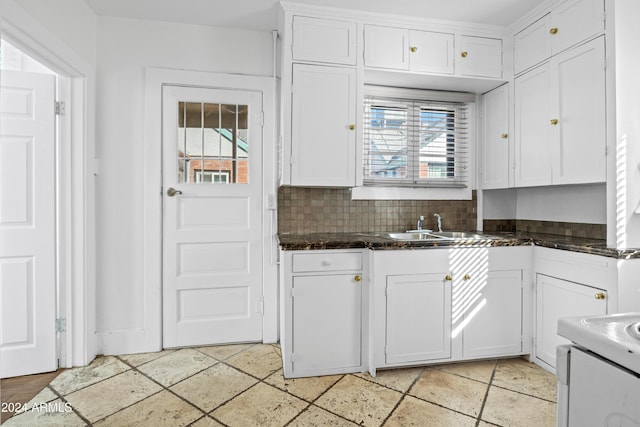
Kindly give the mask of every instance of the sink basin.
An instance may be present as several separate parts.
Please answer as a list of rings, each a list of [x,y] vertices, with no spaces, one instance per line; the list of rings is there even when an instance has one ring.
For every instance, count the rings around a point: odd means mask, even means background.
[[[485,240],[494,238],[493,236],[471,232],[462,232],[449,231],[445,232],[435,232],[429,233],[442,238],[458,240],[458,239],[471,240]]]
[[[440,240],[445,238],[429,233],[409,232],[399,233],[387,233],[388,237],[395,240],[408,241],[435,240]]]
[[[558,322],[558,334],[570,340],[576,344],[635,372],[640,374],[640,313],[626,313],[601,316],[561,317]]]

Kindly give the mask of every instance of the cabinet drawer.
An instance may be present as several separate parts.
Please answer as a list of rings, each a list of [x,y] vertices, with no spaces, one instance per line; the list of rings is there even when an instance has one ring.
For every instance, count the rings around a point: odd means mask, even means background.
[[[292,257],[292,270],[294,273],[305,272],[340,271],[362,270],[362,252],[349,252],[333,253],[323,252],[319,253],[315,252],[307,253],[295,253]]]

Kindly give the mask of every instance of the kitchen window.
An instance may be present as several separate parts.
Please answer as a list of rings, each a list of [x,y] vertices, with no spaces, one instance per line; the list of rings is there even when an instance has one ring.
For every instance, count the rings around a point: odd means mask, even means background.
[[[363,180],[364,186],[435,187],[463,188],[469,186],[469,112],[468,102],[476,99],[472,94],[373,87],[368,87],[364,102]],[[450,96],[454,101],[447,101]]]

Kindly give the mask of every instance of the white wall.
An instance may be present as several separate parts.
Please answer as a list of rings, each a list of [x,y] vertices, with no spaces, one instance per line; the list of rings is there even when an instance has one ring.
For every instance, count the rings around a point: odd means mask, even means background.
[[[484,219],[513,219],[566,222],[601,224],[606,224],[606,186],[602,184],[549,187],[539,187],[484,191]]]
[[[98,350],[106,353],[126,351],[127,334],[143,329],[144,312],[143,263],[143,204],[144,108],[145,94],[144,67],[154,67],[266,76],[272,75],[272,33],[106,17],[100,17],[98,21],[97,152],[100,168],[97,183],[97,328],[102,335],[111,335],[108,346]],[[122,337],[121,342],[114,342],[113,335]]]

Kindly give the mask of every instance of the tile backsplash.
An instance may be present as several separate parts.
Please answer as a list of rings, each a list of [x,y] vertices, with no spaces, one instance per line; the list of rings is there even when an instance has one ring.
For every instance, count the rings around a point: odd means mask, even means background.
[[[443,230],[476,230],[476,203],[475,191],[472,200],[351,200],[350,189],[293,187],[284,186],[279,188],[278,197],[278,225],[279,233],[292,233],[297,234],[318,233],[388,232],[414,229],[419,216],[425,215],[424,228],[433,229],[437,227],[433,213],[438,213],[442,216]]]

